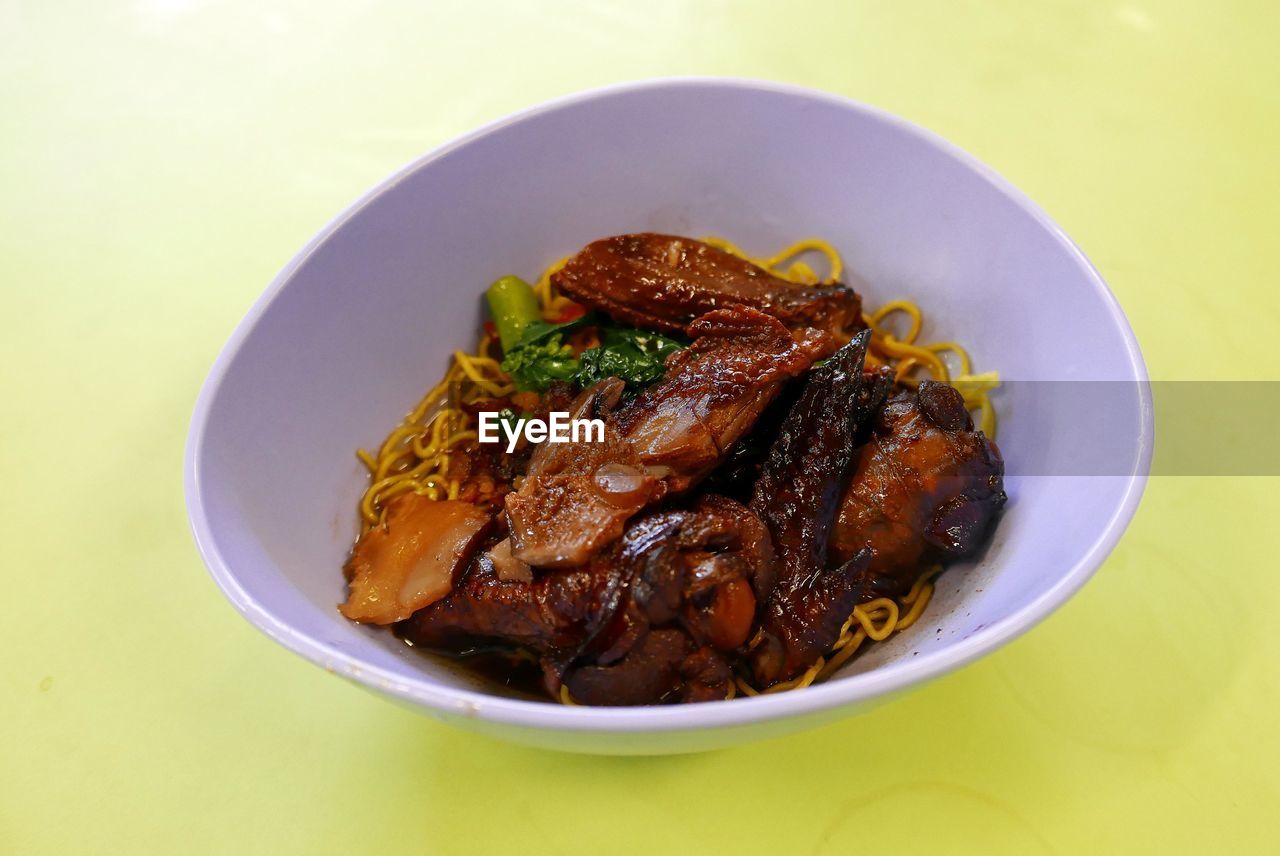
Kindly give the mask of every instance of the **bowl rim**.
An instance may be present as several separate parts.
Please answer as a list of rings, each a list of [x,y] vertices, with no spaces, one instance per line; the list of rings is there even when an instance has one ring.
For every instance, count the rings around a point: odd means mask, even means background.
[[[992,168],[937,134],[879,108],[840,95],[791,84],[739,77],[673,76],[618,83],[561,96],[499,118],[432,149],[392,173],[337,214],[278,273],[235,328],[213,364],[196,400],[184,454],[184,489],[190,526],[200,555],[219,589],[241,615],[270,638],[319,666],[399,699],[447,714],[525,728],[566,732],[658,732],[703,730],[806,715],[880,698],[951,672],[1012,641],[1049,616],[1086,583],[1117,544],[1138,507],[1150,471],[1154,434],[1152,398],[1147,370],[1133,330],[1112,292],[1085,254],[1045,212]],[[962,163],[1036,220],[1080,266],[1120,332],[1139,391],[1141,427],[1138,457],[1120,502],[1085,554],[1051,587],[1020,609],[939,650],[797,692],[788,692],[693,705],[603,708],[507,698],[479,691],[438,685],[428,678],[409,679],[371,664],[294,628],[248,594],[222,555],[207,514],[200,477],[206,422],[227,370],[271,302],[318,247],[362,209],[418,169],[456,149],[515,124],[574,105],[642,91],[679,90],[692,88],[758,91],[821,102],[886,123]]]

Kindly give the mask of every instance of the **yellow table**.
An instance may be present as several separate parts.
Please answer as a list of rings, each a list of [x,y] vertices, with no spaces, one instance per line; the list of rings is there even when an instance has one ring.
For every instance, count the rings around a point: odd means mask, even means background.
[[[1276,246],[1280,223],[1280,18],[1273,3],[1092,2],[726,4],[502,2],[486,9],[411,2],[238,4],[174,0],[79,2],[0,7],[0,494],[5,602],[0,623],[0,853],[727,852],[1260,852],[1277,840],[1280,576],[1275,567],[1276,479],[1156,477],[1125,541],[1083,593],[1041,628],[997,655],[869,715],[793,738],[703,756],[645,759],[573,757],[519,748],[454,731],[362,693],[270,643],[228,607],[204,572],[188,534],[181,490],[182,443],[198,386],[232,327],[279,267],[337,210],[410,157],[488,119],[562,93],[619,80],[683,72],[759,76],[825,88],[882,106],[939,132],[990,163],[1040,202],[1092,256],[1130,315],[1155,379],[1277,378]]]

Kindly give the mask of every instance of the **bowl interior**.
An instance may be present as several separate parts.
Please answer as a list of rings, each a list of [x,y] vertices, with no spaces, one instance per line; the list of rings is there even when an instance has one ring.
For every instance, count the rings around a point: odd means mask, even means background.
[[[1088,264],[1048,221],[973,162],[905,123],[834,98],[755,84],[687,82],[626,88],[574,99],[509,120],[422,159],[346,212],[289,266],[239,330],[210,379],[193,427],[191,485],[201,546],[234,601],[254,604],[261,627],[286,640],[308,639],[314,657],[349,674],[374,673],[388,688],[432,686],[477,690],[477,705],[497,690],[444,661],[406,649],[388,633],[348,623],[334,608],[345,596],[340,569],[356,530],[355,505],[366,479],[353,451],[375,445],[442,373],[451,350],[474,345],[484,286],[503,273],[535,277],[549,263],[601,235],[642,230],[721,235],[763,255],[807,235],[831,240],[860,281],[869,307],[900,296],[916,300],[926,313],[925,338],[958,340],[970,349],[979,370],[997,370],[1011,383],[996,398],[1001,418],[998,439],[1008,464],[1010,504],[990,547],[978,561],[950,570],[922,623],[850,664],[835,681],[861,681],[865,672],[928,662],[968,637],[1025,613],[1035,602],[1083,583],[1080,567],[1115,524],[1146,454],[1144,375],[1126,325]],[[1119,440],[1117,472],[1088,478],[1029,465],[1079,423],[1080,414],[1030,381],[1121,381],[1109,417]]]

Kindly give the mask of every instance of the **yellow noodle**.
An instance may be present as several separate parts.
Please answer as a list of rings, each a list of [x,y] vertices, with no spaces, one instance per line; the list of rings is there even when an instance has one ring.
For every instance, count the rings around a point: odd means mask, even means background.
[[[818,676],[817,680],[824,680],[837,670],[857,652],[862,643],[867,637],[865,631],[860,628],[844,645],[837,647]]]
[[[899,341],[891,335],[885,334],[878,337],[874,327],[870,346],[873,352],[878,352],[893,358],[911,358],[923,365],[932,373],[932,379],[947,382],[951,381],[949,370],[936,354],[926,348]]]
[[[765,695],[806,687],[813,683],[825,664],[824,658],[820,657],[812,666],[799,676],[791,680],[775,684],[762,691]]]
[[[887,316],[895,312],[901,312],[908,315],[911,321],[910,332],[901,340],[909,345],[914,343],[921,329],[923,322],[921,311],[914,303],[904,300],[895,300],[883,305],[870,315],[871,324],[879,327]]]
[[[922,587],[917,599],[910,606],[909,610],[898,621],[894,628],[895,633],[913,625],[923,613],[932,597],[933,585],[926,582]]]
[[[949,351],[956,354],[959,361],[961,370],[959,375],[966,376],[971,375],[971,361],[967,351],[956,343],[952,342],[937,342],[925,346],[927,350],[937,354]]]
[[[841,257],[831,244],[824,240],[813,238],[800,241],[788,247],[776,255],[765,260],[764,268],[776,271],[783,262],[805,252],[818,252],[826,258],[829,270],[828,281],[834,281],[839,279],[843,272],[843,265]],[[807,265],[803,265],[802,269],[811,272]]]
[[[898,620],[899,608],[896,602],[887,598],[878,599],[855,607],[853,611],[853,617],[873,641],[883,641],[893,632]],[[879,617],[878,612],[884,612],[884,623],[879,627],[875,626],[874,619]]]

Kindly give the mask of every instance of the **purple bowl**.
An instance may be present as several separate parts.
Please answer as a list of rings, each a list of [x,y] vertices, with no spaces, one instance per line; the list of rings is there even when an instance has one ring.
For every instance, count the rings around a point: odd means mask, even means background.
[[[488,125],[425,155],[377,186],[326,226],[280,273],[234,332],[204,384],[194,415],[186,454],[186,494],[194,536],[210,572],[233,606],[268,636],[330,671],[444,721],[525,743],[585,752],[656,753],[698,750],[782,734],[849,715],[994,651],[1043,619],[1084,585],[1116,543],[1138,505],[1151,458],[1152,412],[1146,372],[1133,334],[1112,294],[1082,253],[1044,213],[995,173],[946,141],[889,114],[840,97],[778,84],[721,79],[675,79],[616,86],[564,98]],[[441,658],[406,648],[386,631],[355,625],[336,612],[345,590],[340,569],[357,529],[355,506],[366,478],[352,451],[376,444],[444,370],[450,350],[473,345],[485,285],[504,273],[532,275],[600,235],[642,230],[721,235],[763,255],[805,236],[822,236],[839,248],[871,305],[902,296],[917,301],[927,315],[926,339],[954,339],[968,345],[978,366],[1012,379],[998,399],[1010,502],[991,545],[979,559],[948,571],[922,623],[856,658],[829,682],[800,691],[689,706],[596,709],[515,698]],[[1023,464],[1043,460],[1045,448],[1091,442],[1069,397],[1045,395],[1043,381],[1108,382],[1108,466],[1101,475]]]

